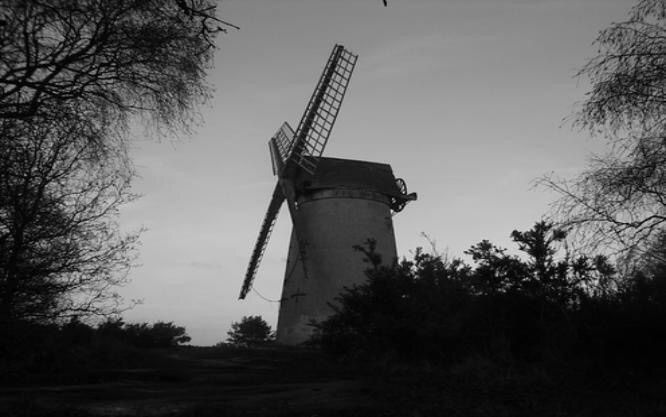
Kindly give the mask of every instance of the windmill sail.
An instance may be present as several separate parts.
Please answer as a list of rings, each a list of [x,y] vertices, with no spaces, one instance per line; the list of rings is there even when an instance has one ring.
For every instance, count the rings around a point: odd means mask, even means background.
[[[325,147],[339,111],[357,59],[357,55],[352,54],[341,45],[335,45],[316,88],[309,102],[298,126],[290,155],[289,160],[312,175],[316,168],[317,157],[321,156]]]
[[[246,274],[239,297],[239,299],[244,299],[251,288],[257,270],[267,245],[271,233],[275,224],[281,206],[285,199],[281,186],[278,183],[275,188],[266,214],[250,260]]]
[[[285,121],[269,142],[269,147],[274,175],[280,175],[286,161],[289,156],[294,139],[294,132],[290,125]]]
[[[295,191],[293,181],[295,175],[300,168],[313,175],[318,159],[323,152],[336,119],[358,57],[337,44],[333,50],[302,117],[295,133],[286,121],[269,142],[273,171],[279,178],[250,260],[239,298],[244,299],[251,287],[281,206],[286,199],[289,207],[300,252],[303,258],[305,252],[296,218]]]

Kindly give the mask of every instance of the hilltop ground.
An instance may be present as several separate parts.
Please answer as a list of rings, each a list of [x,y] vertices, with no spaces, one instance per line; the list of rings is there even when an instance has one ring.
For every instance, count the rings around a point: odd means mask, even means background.
[[[29,417],[36,416],[80,417],[95,416],[298,416],[426,416],[435,415],[458,416],[649,416],[666,415],[666,379],[633,377],[629,374],[590,378],[584,375],[562,375],[555,377],[537,368],[525,369],[501,368],[481,359],[472,359],[444,371],[422,364],[407,367],[387,364],[373,367],[353,366],[329,359],[314,351],[270,348],[255,350],[187,347],[170,350],[150,350],[149,366],[120,369],[92,369],[75,383],[63,384],[43,383],[50,379],[37,375],[18,385],[0,387],[0,415]]]

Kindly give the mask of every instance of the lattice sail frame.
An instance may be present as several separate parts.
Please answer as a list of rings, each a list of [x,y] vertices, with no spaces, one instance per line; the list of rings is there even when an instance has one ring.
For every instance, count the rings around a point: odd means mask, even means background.
[[[316,168],[317,158],[321,156],[326,145],[340,108],[358,57],[345,49],[342,45],[335,45],[327,63],[296,130],[295,138],[289,159],[312,175]]]
[[[266,214],[250,260],[244,281],[240,292],[239,299],[244,299],[247,294],[250,290],[257,270],[262,259],[268,243],[269,238],[275,225],[279,211],[285,199],[282,189],[278,182],[275,188]]]
[[[283,124],[274,135],[269,142],[269,147],[274,175],[280,175],[282,169],[288,158],[292,148],[295,137],[295,133],[291,127],[286,121]]]

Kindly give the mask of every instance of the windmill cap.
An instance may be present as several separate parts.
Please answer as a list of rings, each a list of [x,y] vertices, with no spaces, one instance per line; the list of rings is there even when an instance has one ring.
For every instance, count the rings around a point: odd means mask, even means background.
[[[389,164],[356,160],[320,157],[316,171],[313,175],[301,170],[297,175],[295,181],[297,193],[302,194],[321,189],[354,189],[372,191],[389,196],[401,196],[400,190],[396,184],[396,179]]]

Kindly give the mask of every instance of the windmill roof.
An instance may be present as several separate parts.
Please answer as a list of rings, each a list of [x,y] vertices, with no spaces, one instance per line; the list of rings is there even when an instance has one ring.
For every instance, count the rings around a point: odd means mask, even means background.
[[[357,189],[373,191],[388,195],[400,195],[400,191],[396,185],[395,178],[390,165],[383,163],[355,160],[334,158],[320,157],[315,174],[311,175],[301,171],[296,179],[296,189],[304,193],[310,190],[340,188]]]

